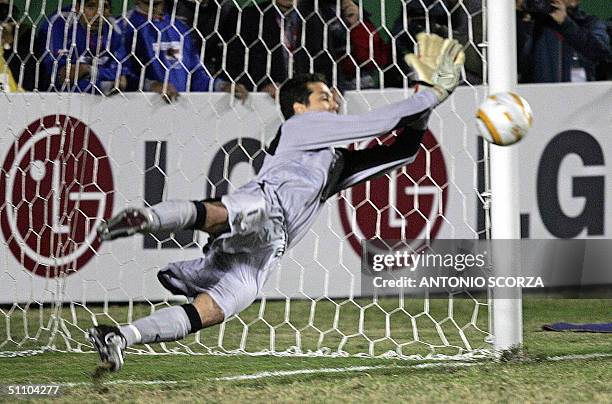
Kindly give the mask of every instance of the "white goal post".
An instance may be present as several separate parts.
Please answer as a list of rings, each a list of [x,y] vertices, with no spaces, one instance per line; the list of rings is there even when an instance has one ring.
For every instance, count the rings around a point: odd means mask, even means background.
[[[519,181],[518,148],[489,145],[491,212],[491,235],[493,239],[503,239],[516,240],[520,239]],[[489,95],[504,91],[515,91],[517,83],[516,20],[515,1],[488,1],[487,6],[487,61],[489,85]],[[493,329],[496,349],[503,350],[522,345],[522,308],[521,289],[516,289],[513,296],[496,298],[494,289],[492,302],[493,308]],[[516,266],[521,264],[516,252],[511,249],[506,251],[496,251],[494,264],[498,276],[516,274]]]
[[[516,149],[487,146],[477,134],[473,115],[486,94],[513,89],[516,85],[514,1],[484,0],[480,8],[477,0],[401,0],[391,4],[381,0],[379,14],[373,15],[365,61],[358,57],[342,12],[343,1],[336,1],[335,15],[325,21],[317,0],[309,13],[297,13],[297,20],[304,25],[315,18],[324,21],[326,39],[335,28],[345,32],[344,54],[338,57],[325,41],[319,53],[336,57],[330,85],[342,90],[342,113],[358,114],[411,95],[400,43],[416,46],[414,27],[456,35],[470,53],[472,66],[464,72],[464,83],[434,114],[415,163],[330,198],[313,227],[296,248],[287,253],[252,306],[219,326],[200,331],[182,341],[132,348],[127,352],[143,354],[165,353],[312,356],[357,356],[423,360],[487,357],[522,343],[521,295],[508,299],[494,299],[495,291],[380,295],[362,289],[361,241],[369,239],[519,239]],[[0,225],[0,357],[36,354],[47,351],[86,352],[93,350],[83,332],[93,324],[125,324],[165,306],[186,301],[169,293],[157,283],[156,273],[169,262],[201,256],[207,235],[189,232],[142,236],[102,243],[94,237],[97,224],[126,207],[149,205],[168,199],[198,199],[221,196],[247,181],[261,167],[266,149],[281,122],[277,101],[264,92],[251,91],[245,103],[222,91],[185,92],[169,105],[141,79],[136,89],[95,95],[75,92],[46,92],[47,88],[15,93],[0,90]],[[49,30],[53,22],[75,17],[76,1],[52,10],[31,11],[29,1],[10,0],[8,20],[18,41],[30,40],[32,53],[27,59],[15,51],[0,67],[5,79],[11,65],[23,66],[13,81],[25,87],[27,68],[34,61],[38,86],[43,60],[52,54]],[[194,21],[180,40],[164,45],[161,29],[156,50],[176,45],[183,51],[185,36],[195,36],[205,43],[215,34],[202,34]],[[247,7],[265,14],[264,2],[221,2],[241,16]],[[133,1],[123,0],[114,18],[102,19],[106,24],[126,22]],[[386,66],[377,58],[375,45],[380,38],[390,44]],[[246,41],[240,33],[220,41],[223,59],[232,43]],[[366,2],[359,1],[359,25],[366,31]],[[42,50],[35,47],[43,25],[48,35]],[[286,44],[268,50],[267,75],[271,74],[272,55]],[[78,48],[74,37],[66,38],[65,53]],[[217,79],[227,72],[224,58],[221,72],[210,74]],[[177,0],[168,18],[177,21]],[[97,63],[94,58],[81,57],[79,63]],[[223,22],[219,6],[214,27]],[[387,15],[389,7],[397,7],[393,19]],[[137,54],[134,40],[127,56]],[[363,149],[373,145],[366,142],[352,146]],[[31,36],[19,35],[31,26]],[[392,140],[396,132],[379,141]],[[309,56],[314,71],[314,55]]]

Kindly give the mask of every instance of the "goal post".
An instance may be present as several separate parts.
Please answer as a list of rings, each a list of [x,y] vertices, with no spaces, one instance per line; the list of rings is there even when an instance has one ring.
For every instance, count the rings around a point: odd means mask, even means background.
[[[518,151],[517,147],[505,147],[488,144],[490,161],[491,234],[492,240],[520,240],[519,180]],[[514,1],[499,1],[489,0],[486,5],[487,19],[487,47],[488,93],[493,94],[504,91],[515,91],[517,84],[516,21]],[[517,288],[512,292],[513,296],[496,297],[496,290],[492,290],[493,331],[496,349],[503,350],[518,346],[522,343],[522,307],[521,290]],[[494,250],[495,255],[493,259],[496,276],[511,276],[517,274],[516,267],[520,265],[519,252],[511,248]]]
[[[521,294],[512,299],[495,299],[495,293],[441,292],[376,294],[363,287],[362,240],[519,239],[516,163],[516,148],[489,147],[478,137],[473,115],[486,93],[512,89],[516,86],[513,2],[490,0],[480,8],[471,0],[381,2],[381,25],[366,24],[367,12],[360,11],[356,25],[367,40],[354,43],[340,8],[346,1],[337,1],[331,16],[316,9],[296,15],[301,24],[323,21],[323,38],[328,39],[334,29],[344,32],[345,55],[336,55],[338,43],[324,42],[319,53],[307,56],[313,71],[315,56],[334,56],[331,86],[342,89],[343,113],[360,114],[411,95],[402,53],[417,46],[415,29],[457,37],[470,54],[462,85],[433,114],[415,162],[410,165],[342,192],[327,201],[313,227],[293,250],[287,252],[252,306],[221,324],[176,342],[132,348],[127,352],[143,354],[165,353],[402,358],[420,360],[490,357],[521,342]],[[0,253],[0,356],[30,355],[47,351],[84,352],[93,350],[83,331],[95,324],[125,324],[168,305],[185,302],[185,298],[171,295],[157,283],[156,273],[169,262],[200,257],[208,236],[186,231],[102,242],[95,237],[96,226],[127,206],[148,206],[164,200],[216,198],[242,185],[261,168],[269,144],[282,121],[275,99],[265,92],[251,92],[244,104],[225,91],[186,91],[169,105],[141,79],[135,91],[101,91],[47,92],[45,87],[22,93],[0,94],[0,220],[2,235]],[[9,18],[20,41],[31,41],[29,49],[36,50],[35,35],[19,36],[19,30],[48,31],[53,21],[75,21],[75,3],[59,2],[50,15],[27,9],[31,2],[11,0]],[[204,59],[208,64],[206,41],[216,39],[222,56],[220,76],[227,70],[230,44],[263,41],[261,31],[255,39],[202,33],[195,22],[185,31],[198,38]],[[20,65],[14,80],[25,87],[27,70],[35,64],[37,83],[42,83],[42,58],[55,57],[49,48],[24,55],[16,51],[5,62]],[[219,6],[213,26],[220,27],[222,15],[265,14],[276,7],[260,1],[241,2],[213,0]],[[183,41],[165,40],[161,29],[154,45],[172,57],[181,54]],[[126,0],[112,4],[122,14],[102,20],[109,24],[126,21],[134,1]],[[283,41],[278,47],[265,46],[265,75],[269,75],[274,53],[286,48]],[[370,142],[350,146],[361,150],[395,139],[397,131]],[[66,36],[60,56],[78,49],[74,34]],[[387,60],[376,55],[382,39],[389,40]],[[297,50],[286,57],[289,67],[298,62]],[[97,56],[81,55],[79,63],[95,63]],[[176,1],[169,20],[179,19]],[[136,55],[135,39],[127,55]],[[501,267],[512,272],[511,259]],[[254,53],[255,44],[246,53],[247,60]],[[252,79],[249,70],[237,76]],[[386,13],[394,5],[396,13]]]

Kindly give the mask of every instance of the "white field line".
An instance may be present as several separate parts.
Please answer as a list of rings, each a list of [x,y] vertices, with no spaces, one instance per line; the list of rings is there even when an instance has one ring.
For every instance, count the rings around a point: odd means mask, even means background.
[[[253,374],[248,374],[233,376],[229,376],[214,378],[213,381],[228,381],[247,380],[251,380],[272,377],[277,377],[324,373],[340,373],[362,371],[384,369],[390,369],[397,366],[391,365],[380,365],[378,366],[359,366],[340,368],[329,368],[307,369],[303,369],[288,371],[273,371],[261,372]]]
[[[101,382],[100,384],[107,385],[174,385],[180,383],[187,381],[176,381],[156,380],[152,380],[148,381],[144,380],[140,381],[136,380],[114,380],[110,381]],[[62,387],[76,387],[80,386],[93,385],[93,382],[76,382],[72,383],[45,383],[51,385],[56,385]]]
[[[407,366],[389,365],[365,366],[356,366],[340,368],[322,368],[302,369],[287,371],[274,371],[262,372],[232,376],[227,376],[208,379],[214,381],[234,381],[253,380],[274,377],[282,377],[313,374],[345,373],[374,370],[389,369],[415,369],[438,368],[461,368],[487,364],[492,362],[488,361],[480,362],[431,362]],[[188,380],[120,380],[100,382],[104,385],[171,385],[188,383]],[[547,357],[546,360],[553,361],[578,360],[584,360],[600,358],[611,358],[612,354],[603,353],[587,354]],[[91,386],[93,382],[55,383],[45,383],[55,385],[62,387],[68,387]]]
[[[612,354],[602,353],[594,353],[590,354],[584,354],[570,355],[560,356],[548,357],[545,359],[552,361],[575,360],[581,360],[599,358],[605,358],[612,357]]]
[[[409,366],[386,365],[372,366],[358,366],[339,368],[330,368],[304,369],[289,371],[280,371],[262,372],[250,374],[222,377],[211,379],[215,381],[227,381],[250,380],[272,377],[280,377],[311,374],[328,373],[342,373],[386,369],[399,369],[412,368],[416,369],[442,367],[446,367],[450,368],[455,367],[466,367],[486,363],[467,363],[460,362],[456,363],[426,363]]]
[[[486,364],[491,362],[457,362],[445,363],[441,362],[429,363],[425,363],[408,366],[387,365],[371,366],[357,366],[341,368],[332,368],[304,369],[288,371],[272,371],[241,375],[220,377],[211,379],[215,381],[231,381],[252,380],[273,377],[282,377],[313,374],[328,373],[343,373],[384,369],[415,369],[436,368],[440,367],[445,368],[454,368],[467,367]],[[591,354],[575,355],[547,357],[546,360],[554,361],[573,360],[583,360],[612,357],[612,354],[602,353],[595,353]]]

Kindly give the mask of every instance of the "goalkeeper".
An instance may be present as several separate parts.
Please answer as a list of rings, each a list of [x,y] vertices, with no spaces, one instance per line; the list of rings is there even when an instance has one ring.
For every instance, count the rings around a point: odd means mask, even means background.
[[[287,81],[280,91],[280,105],[285,121],[269,148],[269,153],[257,177],[235,191],[217,200],[191,201],[166,201],[149,208],[127,208],[98,229],[101,238],[107,240],[143,233],[192,229],[207,232],[210,236],[202,257],[195,260],[171,263],[158,273],[160,283],[172,293],[187,296],[191,303],[162,309],[129,325],[117,327],[100,325],[89,330],[89,337],[98,351],[103,365],[113,372],[122,367],[125,347],[137,344],[178,340],[205,327],[217,324],[247,308],[256,298],[271,270],[287,249],[295,245],[309,229],[326,199],[340,190],[410,163],[415,159],[431,110],[449,96],[459,83],[464,57],[461,45],[457,41],[426,34],[418,34],[419,54],[407,56],[407,61],[417,73],[422,84],[414,96],[361,115],[336,115],[338,107],[329,88],[319,75],[301,75]],[[401,126],[406,128],[391,146],[379,146],[373,149],[353,151],[340,147],[357,141],[375,138]]]

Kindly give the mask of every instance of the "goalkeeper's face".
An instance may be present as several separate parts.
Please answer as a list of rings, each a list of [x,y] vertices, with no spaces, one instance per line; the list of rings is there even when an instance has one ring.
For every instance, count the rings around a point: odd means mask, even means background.
[[[299,111],[296,110],[296,113],[311,112],[328,112],[337,113],[340,105],[337,103],[333,94],[327,85],[321,82],[308,83],[308,87],[311,92],[308,98],[308,105],[303,105],[303,109]]]

